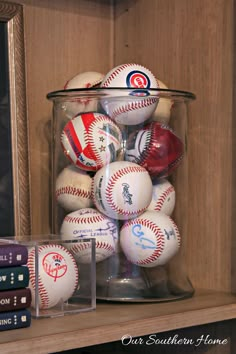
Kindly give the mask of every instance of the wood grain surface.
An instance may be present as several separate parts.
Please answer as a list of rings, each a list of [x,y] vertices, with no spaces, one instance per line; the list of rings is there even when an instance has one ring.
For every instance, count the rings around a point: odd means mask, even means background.
[[[0,338],[0,352],[5,354],[24,353],[32,353],[32,354],[56,352],[116,341],[119,341],[123,335],[129,334],[133,337],[145,336],[154,333],[159,333],[177,329],[206,324],[219,321],[232,319],[236,314],[235,297],[228,294],[222,293],[199,291],[194,298],[187,299],[182,301],[157,304],[136,304],[104,303],[98,304],[96,311],[46,319],[33,320],[31,327],[14,331],[14,339],[11,331],[2,332]],[[199,332],[196,332],[191,335],[199,336]]]
[[[185,213],[188,224],[188,232],[184,235],[185,255],[188,273],[194,286],[231,291],[233,282],[231,270],[235,261],[232,255],[233,232],[232,223],[234,218],[232,212],[233,189],[232,164],[232,148],[234,139],[232,130],[233,114],[233,0],[175,0],[141,0],[131,1],[117,2],[115,14],[115,65],[127,62],[139,62],[147,67],[170,88],[188,90],[196,94],[197,100],[190,105],[188,127],[188,185],[183,185],[183,191],[188,197],[188,208]]]
[[[41,234],[47,234],[50,230],[51,199],[50,190],[51,183],[50,178],[50,152],[52,105],[46,98],[47,93],[64,88],[66,81],[80,72],[89,71],[107,72],[111,66],[113,55],[113,32],[112,9],[109,1],[63,0],[58,1],[42,0],[19,0],[15,1],[24,4],[25,34],[27,89],[27,97],[29,124],[29,148],[31,181],[32,185],[31,195],[32,205],[31,209],[32,219],[32,233],[36,239]]]

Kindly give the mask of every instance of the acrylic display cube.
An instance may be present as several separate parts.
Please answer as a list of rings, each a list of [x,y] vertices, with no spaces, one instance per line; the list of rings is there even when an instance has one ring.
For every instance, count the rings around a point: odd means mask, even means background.
[[[95,239],[61,241],[56,235],[49,235],[47,239],[30,240],[25,237],[17,238],[6,238],[2,239],[3,242],[18,243],[26,246],[28,250],[28,259],[27,264],[29,271],[29,287],[31,290],[32,300],[30,309],[32,316],[36,318],[51,317],[55,317],[95,310],[96,306],[96,275],[95,252]],[[78,264],[77,260],[72,253],[73,248],[86,248],[88,257],[90,257],[90,264],[82,265]]]

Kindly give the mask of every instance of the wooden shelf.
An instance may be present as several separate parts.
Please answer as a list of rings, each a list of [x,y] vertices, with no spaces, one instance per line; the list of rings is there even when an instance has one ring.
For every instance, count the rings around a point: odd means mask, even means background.
[[[96,311],[48,319],[33,319],[31,327],[12,331],[2,332],[0,338],[0,352],[12,354],[17,353],[29,353],[33,354],[54,352],[100,344],[120,340],[123,335],[128,334],[134,336],[140,336],[204,324],[231,319],[236,317],[236,296],[226,293],[198,290],[192,298],[180,301],[161,303],[147,303],[143,304],[131,303],[120,304],[116,303],[106,303],[98,304]]]

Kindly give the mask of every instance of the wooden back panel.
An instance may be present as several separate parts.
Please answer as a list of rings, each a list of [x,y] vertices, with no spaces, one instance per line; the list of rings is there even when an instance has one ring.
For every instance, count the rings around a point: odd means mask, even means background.
[[[233,57],[233,0],[219,0],[215,1],[207,0],[139,0],[117,2],[115,14],[115,65],[127,62],[137,62],[146,66],[161,80],[170,88],[193,91],[196,95],[198,100],[191,104],[188,135],[189,159],[188,163],[189,175],[188,191],[189,207],[186,213],[189,223],[189,230],[185,244],[185,255],[187,262],[187,271],[195,287],[200,287],[227,291],[231,289],[231,263],[233,182],[232,177],[232,146],[233,140],[232,129]]]
[[[58,1],[42,0],[19,0],[24,6],[26,61],[27,89],[27,97],[29,124],[30,170],[31,174],[32,234],[36,237],[41,234],[47,234],[50,230],[50,151],[52,104],[46,98],[47,93],[55,90],[62,89],[67,80],[80,72],[89,71],[107,72],[112,67],[113,49],[113,31],[112,8],[110,1],[62,0]]]

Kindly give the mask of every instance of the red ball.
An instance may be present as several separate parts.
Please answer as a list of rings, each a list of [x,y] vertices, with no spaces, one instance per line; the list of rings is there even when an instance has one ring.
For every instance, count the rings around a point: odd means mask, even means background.
[[[126,147],[125,158],[126,160],[134,162],[144,167],[149,173],[151,177],[156,177],[160,178],[169,176],[179,165],[184,155],[184,145],[182,141],[173,131],[170,127],[158,122],[151,122],[151,123],[142,128],[131,133],[128,138]]]

